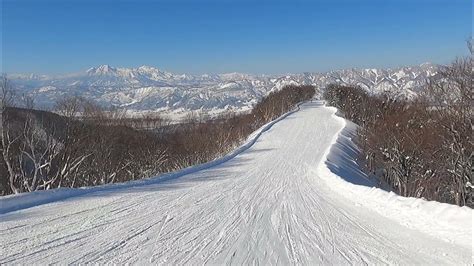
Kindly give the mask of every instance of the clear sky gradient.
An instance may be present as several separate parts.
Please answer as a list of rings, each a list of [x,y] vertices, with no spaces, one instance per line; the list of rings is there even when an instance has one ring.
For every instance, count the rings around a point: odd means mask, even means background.
[[[64,0],[1,0],[2,4],[1,39],[1,71],[8,73],[33,73],[56,74],[81,71],[93,66],[104,64],[120,67],[137,67],[145,64],[178,73],[213,73],[234,72],[257,73],[283,73],[314,72],[357,67],[393,67],[419,64],[424,62],[447,63],[456,57],[468,54],[466,41],[472,34],[472,0],[360,0],[254,1],[230,0],[126,1],[98,0],[94,1]]]

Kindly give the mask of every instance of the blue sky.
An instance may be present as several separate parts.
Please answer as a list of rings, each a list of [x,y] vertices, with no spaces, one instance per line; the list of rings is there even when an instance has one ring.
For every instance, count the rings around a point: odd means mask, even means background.
[[[1,0],[2,4],[2,38],[1,71],[8,73],[28,72],[54,74],[82,71],[92,66],[104,64],[121,67],[155,66],[170,71],[181,73],[212,73],[235,72],[258,73],[288,73],[321,71],[357,67],[390,67],[419,64],[424,62],[447,63],[456,57],[468,54],[465,41],[472,33],[472,0],[399,0],[243,1],[233,0],[198,1],[184,0],[170,1],[55,0]]]

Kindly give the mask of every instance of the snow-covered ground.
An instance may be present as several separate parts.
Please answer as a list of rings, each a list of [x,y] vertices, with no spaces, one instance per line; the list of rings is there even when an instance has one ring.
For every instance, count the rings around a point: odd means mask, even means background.
[[[357,150],[350,139],[355,127],[334,115],[336,110],[322,106],[320,102],[304,104],[300,110],[267,127],[236,152],[218,161],[154,179],[126,184],[87,189],[54,191],[5,197],[0,202],[0,233],[1,263],[83,263],[90,262],[107,263],[216,264],[366,264],[472,264],[472,209],[402,197],[371,187],[372,181],[366,180],[353,160]],[[26,203],[14,212],[14,201]]]

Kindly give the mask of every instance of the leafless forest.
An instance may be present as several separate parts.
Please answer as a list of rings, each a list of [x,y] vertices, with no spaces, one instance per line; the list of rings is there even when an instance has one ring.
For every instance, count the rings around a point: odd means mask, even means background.
[[[4,75],[1,82],[2,95],[1,102],[1,122],[2,162],[0,166],[0,193],[3,195],[64,187],[75,187],[92,186],[141,179],[213,160],[231,151],[244,141],[249,134],[268,122],[296,107],[297,103],[313,98],[316,89],[311,86],[288,86],[263,98],[248,114],[227,114],[211,120],[207,120],[195,115],[189,115],[184,123],[174,125],[157,115],[145,115],[139,118],[128,118],[122,110],[105,110],[96,104],[79,97],[65,98],[57,102],[54,112],[34,110],[34,99],[15,95],[15,90]],[[19,103],[13,99],[22,98],[21,109]]]
[[[353,87],[329,86],[325,92],[325,97],[330,105],[338,107],[346,118],[359,125],[359,143],[368,172],[375,175],[392,187],[394,191],[404,196],[418,197],[461,205],[474,206],[473,197],[474,168],[473,161],[474,142],[473,137],[474,103],[472,84],[473,74],[472,58],[459,58],[442,70],[440,74],[428,81],[423,95],[413,100],[397,99],[388,94],[379,96],[370,95],[361,88]]]

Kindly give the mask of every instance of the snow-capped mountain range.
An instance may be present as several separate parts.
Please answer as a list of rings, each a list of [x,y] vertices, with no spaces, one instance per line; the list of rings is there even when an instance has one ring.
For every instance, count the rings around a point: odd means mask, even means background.
[[[133,111],[159,111],[182,112],[199,109],[208,112],[218,112],[224,110],[246,110],[250,108],[262,97],[289,84],[304,84],[313,85],[322,90],[329,84],[336,83],[347,85],[358,85],[373,93],[390,92],[400,96],[411,97],[417,94],[427,78],[436,74],[440,66],[428,63],[419,66],[405,67],[394,69],[356,69],[332,71],[324,73],[310,73],[279,75],[258,75],[235,73],[195,75],[170,73],[150,66],[143,66],[136,68],[118,68],[106,65],[91,68],[84,72],[57,76],[51,76],[31,74],[12,74],[8,76],[18,91],[33,96],[38,106],[48,107],[54,105],[55,101],[63,97],[78,95],[97,102],[105,106],[123,107]]]

